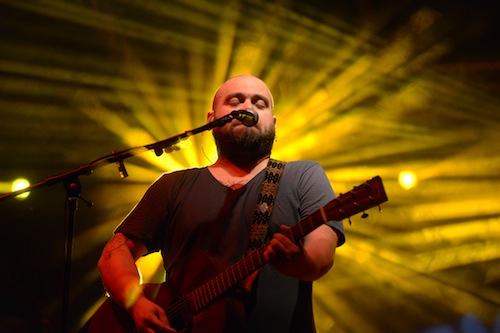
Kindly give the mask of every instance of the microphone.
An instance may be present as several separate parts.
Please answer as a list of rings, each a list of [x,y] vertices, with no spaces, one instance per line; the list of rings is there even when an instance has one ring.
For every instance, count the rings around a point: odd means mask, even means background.
[[[258,113],[253,110],[249,109],[247,110],[236,110],[231,112],[231,116],[236,119],[237,119],[244,124],[244,125],[249,127],[254,126],[257,124],[259,118]]]

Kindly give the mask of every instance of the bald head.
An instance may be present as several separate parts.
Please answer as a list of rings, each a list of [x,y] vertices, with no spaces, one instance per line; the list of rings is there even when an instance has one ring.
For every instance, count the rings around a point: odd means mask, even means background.
[[[256,95],[260,95],[265,101],[272,110],[274,107],[274,101],[271,93],[264,81],[257,77],[249,74],[242,74],[229,79],[220,86],[216,92],[213,99],[212,110],[216,111],[218,107],[224,102],[224,98],[239,94],[248,93],[253,91]]]

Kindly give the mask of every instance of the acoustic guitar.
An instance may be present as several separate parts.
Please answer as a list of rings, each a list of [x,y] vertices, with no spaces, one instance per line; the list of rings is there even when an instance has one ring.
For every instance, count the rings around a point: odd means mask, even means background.
[[[229,267],[222,268],[221,264],[214,259],[204,256],[198,256],[186,267],[176,268],[175,273],[169,277],[169,281],[162,284],[150,284],[145,286],[144,290],[148,298],[163,308],[173,328],[182,333],[221,332],[234,332],[243,331],[239,325],[244,325],[244,311],[242,303],[238,299],[238,287],[240,283],[258,271],[266,262],[263,255],[267,245],[265,244],[249,253],[243,258]],[[329,221],[346,219],[358,213],[363,212],[362,218],[368,217],[364,210],[377,206],[388,200],[380,177],[376,176],[346,193],[340,195],[324,206],[286,231],[284,235],[296,243],[319,226]],[[90,320],[89,333],[135,333],[135,326],[131,316],[111,299],[107,298]]]

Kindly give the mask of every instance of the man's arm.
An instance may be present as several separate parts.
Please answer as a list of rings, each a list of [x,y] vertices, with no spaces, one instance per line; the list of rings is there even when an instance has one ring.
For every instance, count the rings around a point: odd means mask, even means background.
[[[146,247],[140,242],[136,240],[130,239],[122,233],[116,233],[113,237],[106,245],[98,262],[98,267],[105,287],[112,299],[125,309],[130,308],[141,295],[140,275],[135,263],[137,259],[147,253]]]
[[[271,240],[264,253],[264,257],[282,274],[293,277],[300,280],[313,281],[318,279],[329,271],[334,262],[334,256],[338,241],[338,237],[335,231],[330,227],[326,225],[322,225],[314,230],[305,237],[301,246],[295,244],[289,239],[281,233],[276,233]],[[289,226],[281,225],[282,231],[289,229]]]
[[[163,310],[157,305],[147,299],[144,295],[141,284],[140,275],[136,264],[136,260],[147,253],[147,248],[143,243],[134,238],[129,238],[125,235],[121,233],[116,233],[113,237],[106,245],[98,262],[98,268],[101,274],[102,280],[107,291],[112,299],[131,314],[134,319],[138,332],[150,332],[152,328],[156,332],[175,332],[175,330],[171,329],[167,318]]]

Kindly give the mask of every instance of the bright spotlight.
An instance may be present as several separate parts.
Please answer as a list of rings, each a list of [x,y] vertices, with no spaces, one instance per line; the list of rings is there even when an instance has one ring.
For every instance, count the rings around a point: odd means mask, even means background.
[[[416,186],[417,184],[417,177],[415,173],[411,171],[403,171],[399,173],[399,182],[400,186],[406,190],[408,190]]]
[[[15,191],[23,189],[29,187],[30,185],[29,181],[25,179],[21,178],[14,180],[11,187],[12,191]],[[29,192],[26,192],[16,196],[17,199],[22,200],[29,196]]]

